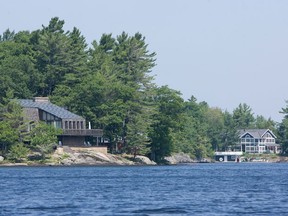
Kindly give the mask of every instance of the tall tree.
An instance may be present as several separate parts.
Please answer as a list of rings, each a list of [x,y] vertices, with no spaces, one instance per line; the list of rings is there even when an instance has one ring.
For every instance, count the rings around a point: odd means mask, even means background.
[[[3,41],[12,41],[13,40],[15,35],[15,31],[12,31],[12,32],[8,29],[1,35],[0,36],[0,42]]]
[[[76,48],[77,40],[77,36],[79,36],[79,32],[75,28],[69,36],[69,32],[64,33],[63,27],[65,22],[56,17],[51,19],[50,23],[47,27],[43,26],[43,30],[35,32],[35,41],[34,48],[37,53],[37,66],[43,77],[43,86],[38,90],[38,95],[45,96],[50,96],[53,92],[57,85],[62,83],[71,71],[75,70],[77,73],[77,66],[82,63],[77,61],[73,57],[75,53],[80,54]],[[83,37],[82,42],[83,44]]]
[[[208,127],[209,129],[208,121],[209,117],[208,113],[210,108],[206,102],[200,102],[198,103],[196,98],[193,95],[185,104],[185,112],[187,116],[186,124],[185,129],[186,133],[184,135],[185,139],[183,142],[183,144],[179,143],[182,147],[181,147],[183,152],[190,153],[191,156],[200,160],[211,155],[212,146],[211,145],[211,141],[208,134]],[[210,129],[211,133],[213,131]]]
[[[1,104],[0,109],[0,148],[2,152],[4,155],[8,152],[12,145],[20,143],[24,137],[25,125],[24,123],[22,110],[19,104],[16,102],[12,100],[8,100],[6,104]]]
[[[252,111],[252,110],[245,102],[244,104],[240,103],[238,107],[233,111],[233,118],[236,125],[238,129],[241,129],[254,127],[254,122],[255,120]]]
[[[30,32],[19,32],[13,36],[13,40],[4,41],[0,43],[0,90],[1,88],[0,94],[1,100],[5,95],[7,91],[12,91],[15,97],[27,98],[32,96],[35,92],[35,87],[38,81],[37,71],[36,71],[34,62],[33,53],[29,44],[30,36]]]
[[[255,128],[262,129],[268,129],[275,130],[276,123],[270,118],[266,119],[265,117],[261,115],[257,115],[255,119]]]
[[[152,125],[151,130],[149,136],[151,139],[151,159],[157,162],[162,162],[165,156],[169,156],[173,152],[175,148],[173,141],[172,131],[176,130],[180,127],[181,117],[184,110],[184,102],[181,97],[179,92],[168,88],[167,86],[163,86],[159,88],[158,87],[156,95],[154,99],[157,107],[157,113],[153,117],[154,122]]]
[[[233,149],[234,149],[236,144],[237,144],[239,137],[238,130],[238,126],[235,122],[233,118],[233,114],[231,114],[227,111],[225,111],[224,114],[224,126],[223,130],[221,134],[222,138],[222,144],[219,150],[223,151],[227,151],[230,147]]]
[[[124,147],[128,145],[126,141],[129,140],[129,136],[143,133],[143,130],[136,132],[128,131],[129,122],[135,124],[140,124],[134,126],[140,129],[145,121],[142,116],[147,116],[147,114],[143,115],[143,114],[147,108],[143,102],[147,96],[146,92],[150,90],[153,86],[152,81],[153,77],[148,74],[155,65],[155,53],[150,53],[147,48],[148,46],[145,41],[145,38],[140,33],[136,33],[134,36],[130,37],[124,32],[118,36],[115,42],[115,47],[112,53],[112,59],[115,64],[115,75],[122,85],[123,93],[121,98],[126,106],[126,110],[124,115],[122,131],[122,138]],[[111,41],[108,36],[107,40],[110,46]],[[149,124],[144,124],[147,125],[146,131],[148,132]]]
[[[284,115],[282,120],[280,124],[278,125],[277,132],[279,140],[280,144],[281,142],[282,153],[287,154],[288,152],[288,99],[286,102],[286,107],[281,109],[280,113]]]
[[[207,135],[213,148],[213,150],[218,150],[222,143],[221,134],[223,132],[224,128],[224,117],[221,109],[217,108],[209,108],[206,113],[207,131]]]

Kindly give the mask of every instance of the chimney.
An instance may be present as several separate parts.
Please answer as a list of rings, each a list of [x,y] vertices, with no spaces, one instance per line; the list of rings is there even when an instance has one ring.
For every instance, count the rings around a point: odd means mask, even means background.
[[[47,102],[45,103],[49,102],[49,98],[47,97],[34,97],[33,101],[36,102]]]

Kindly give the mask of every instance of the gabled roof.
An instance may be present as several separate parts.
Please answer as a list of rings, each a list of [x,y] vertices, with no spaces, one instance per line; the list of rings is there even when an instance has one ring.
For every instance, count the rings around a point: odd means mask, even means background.
[[[272,137],[276,138],[276,137],[271,130],[267,129],[242,129],[240,130],[239,131],[239,137],[241,138],[245,136],[246,134],[250,134],[253,138],[259,138],[259,139],[263,137],[267,132],[271,134],[272,136]]]
[[[84,118],[69,111],[63,108],[53,104],[51,102],[47,101],[36,101],[29,99],[18,99],[19,102],[22,107],[27,108],[37,108],[53,115],[61,119],[71,119],[84,120]]]

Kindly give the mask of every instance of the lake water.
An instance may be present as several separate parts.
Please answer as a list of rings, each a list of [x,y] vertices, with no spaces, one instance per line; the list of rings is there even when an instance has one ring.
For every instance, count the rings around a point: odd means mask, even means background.
[[[0,167],[0,215],[86,215],[179,215],[284,215],[288,215],[288,164],[274,163],[217,163],[213,164],[198,164],[175,166],[142,166],[96,167]]]

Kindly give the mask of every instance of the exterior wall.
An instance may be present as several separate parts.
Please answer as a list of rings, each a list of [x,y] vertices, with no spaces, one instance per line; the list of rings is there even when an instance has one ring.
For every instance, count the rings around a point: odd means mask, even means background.
[[[82,117],[67,111],[65,116],[65,110],[61,109],[57,111],[57,106],[50,103],[48,97],[36,97],[33,101],[24,99],[19,101],[22,101],[23,113],[25,117],[30,123],[27,127],[28,131],[35,126],[34,122],[36,123],[42,121],[57,128],[63,128],[63,133],[58,137],[62,145],[66,146],[75,147],[82,147],[94,145],[98,146],[101,142],[99,144],[99,140],[103,137],[103,129],[91,129],[91,124],[90,122],[87,130],[86,124],[86,120]],[[42,107],[43,104],[48,106]]]
[[[74,129],[75,130],[85,130],[86,128],[86,124],[85,120],[81,120],[69,119],[62,119],[62,129],[70,130]]]
[[[39,120],[39,110],[36,108],[25,108],[23,109],[25,117],[25,118],[29,119],[31,121],[38,122]]]
[[[275,141],[275,138],[268,132],[260,138],[255,138],[249,135],[245,135],[245,137],[241,137],[240,142],[241,150],[247,153],[264,153],[268,151],[266,150],[271,150],[266,146],[274,146],[269,148],[274,151],[278,153]]]
[[[62,138],[62,145],[73,147],[82,147],[84,146],[85,138],[84,136],[64,136],[60,137]]]
[[[248,138],[242,138],[241,141],[241,146],[245,145],[245,149],[241,149],[247,153],[264,153],[266,151],[265,148],[265,140],[260,139]]]
[[[215,152],[215,155],[214,156],[216,161],[223,162],[227,162],[231,161],[238,162],[240,161],[240,158],[243,153],[241,151],[239,152],[234,152],[230,151],[232,152]]]

